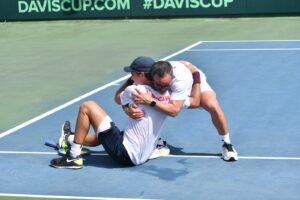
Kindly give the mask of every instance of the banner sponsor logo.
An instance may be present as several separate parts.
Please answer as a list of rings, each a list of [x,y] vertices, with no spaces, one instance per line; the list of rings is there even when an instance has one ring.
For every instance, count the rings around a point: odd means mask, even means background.
[[[80,12],[103,11],[113,11],[126,10],[130,10],[130,0],[28,0],[18,0],[18,13],[40,13],[63,12],[69,12],[73,11]]]

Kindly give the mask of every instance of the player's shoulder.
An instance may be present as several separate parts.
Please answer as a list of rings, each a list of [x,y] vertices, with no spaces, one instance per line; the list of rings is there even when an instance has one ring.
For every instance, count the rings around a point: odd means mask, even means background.
[[[172,66],[173,72],[175,73],[177,72],[178,74],[182,73],[186,73],[184,72],[188,71],[184,64],[182,62],[178,61],[170,61],[170,63]]]
[[[127,86],[125,90],[126,92],[130,92],[131,93],[137,90],[141,91],[142,92],[146,92],[146,90],[147,90],[149,86],[145,85],[129,85],[131,86]]]
[[[133,91],[134,89],[135,91],[136,85],[130,85],[126,87],[124,91],[129,92]]]
[[[169,62],[172,66],[173,68],[179,66],[180,66],[183,64],[179,61],[169,61]]]

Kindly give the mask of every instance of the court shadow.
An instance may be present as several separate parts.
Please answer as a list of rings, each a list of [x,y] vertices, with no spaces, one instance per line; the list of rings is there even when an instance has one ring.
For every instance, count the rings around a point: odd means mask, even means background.
[[[84,165],[105,168],[109,169],[116,168],[128,168],[116,162],[111,158],[109,157],[105,151],[91,151],[92,154],[84,157]],[[150,166],[143,167],[143,170],[139,170],[151,175],[160,177],[161,179],[168,180],[173,180],[180,176],[187,174],[189,172],[185,169],[174,169],[150,165]],[[219,153],[208,153],[188,152],[184,152],[182,147],[176,147],[172,145],[168,144],[168,146],[170,150],[171,155],[193,156],[221,156],[221,154]]]
[[[183,148],[179,147],[171,146],[173,145],[168,144],[168,146],[170,150],[170,154],[173,155],[181,155],[185,156],[183,155],[190,156],[221,156],[221,153],[208,153],[192,152],[185,152],[184,153]]]
[[[158,164],[153,165],[145,164],[146,165],[141,165],[136,167],[136,171],[137,171],[141,173],[156,177],[163,180],[168,181],[174,181],[178,178],[186,175],[190,173],[189,172],[188,168],[184,166],[180,166],[180,168],[178,168],[178,166],[175,167],[171,165],[171,167],[169,167],[161,165],[156,165]],[[177,162],[180,164],[183,164],[182,160]]]
[[[109,157],[105,151],[99,151],[95,152],[92,152],[91,155],[87,156],[84,157],[84,165],[87,166],[92,166],[97,167],[110,169],[115,168],[127,168],[127,167],[120,164],[116,162],[110,157]],[[98,154],[102,154],[101,155],[97,155]],[[94,154],[93,153],[94,153],[96,153],[96,155]]]
[[[158,178],[167,181],[174,181],[180,177],[184,176],[188,174],[189,174],[189,160],[185,158],[182,158],[176,161],[179,165],[170,165],[166,166],[160,165],[149,165],[150,161],[145,165],[138,166],[136,170],[142,173],[157,177]],[[185,148],[178,147],[168,144],[168,146],[170,149],[170,154],[172,155],[185,156],[221,156],[221,153],[209,153],[189,152],[184,152],[183,149]]]

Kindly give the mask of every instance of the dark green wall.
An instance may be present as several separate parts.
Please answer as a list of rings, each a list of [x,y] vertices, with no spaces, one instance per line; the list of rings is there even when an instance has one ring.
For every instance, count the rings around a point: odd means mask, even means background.
[[[90,19],[119,18],[170,17],[204,16],[231,15],[279,14],[300,14],[300,0],[0,0],[0,21],[21,20],[36,20],[59,19]]]

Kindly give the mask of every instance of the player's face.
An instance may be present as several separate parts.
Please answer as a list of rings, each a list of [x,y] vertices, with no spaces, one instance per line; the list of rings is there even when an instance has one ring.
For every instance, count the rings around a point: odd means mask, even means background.
[[[138,72],[132,71],[131,74],[131,79],[137,84],[145,84],[145,77],[143,73],[144,72]]]
[[[172,76],[171,75],[166,73],[163,77],[159,77],[158,75],[154,75],[153,80],[154,85],[154,89],[161,93],[165,93],[169,88],[169,86],[172,80]]]

